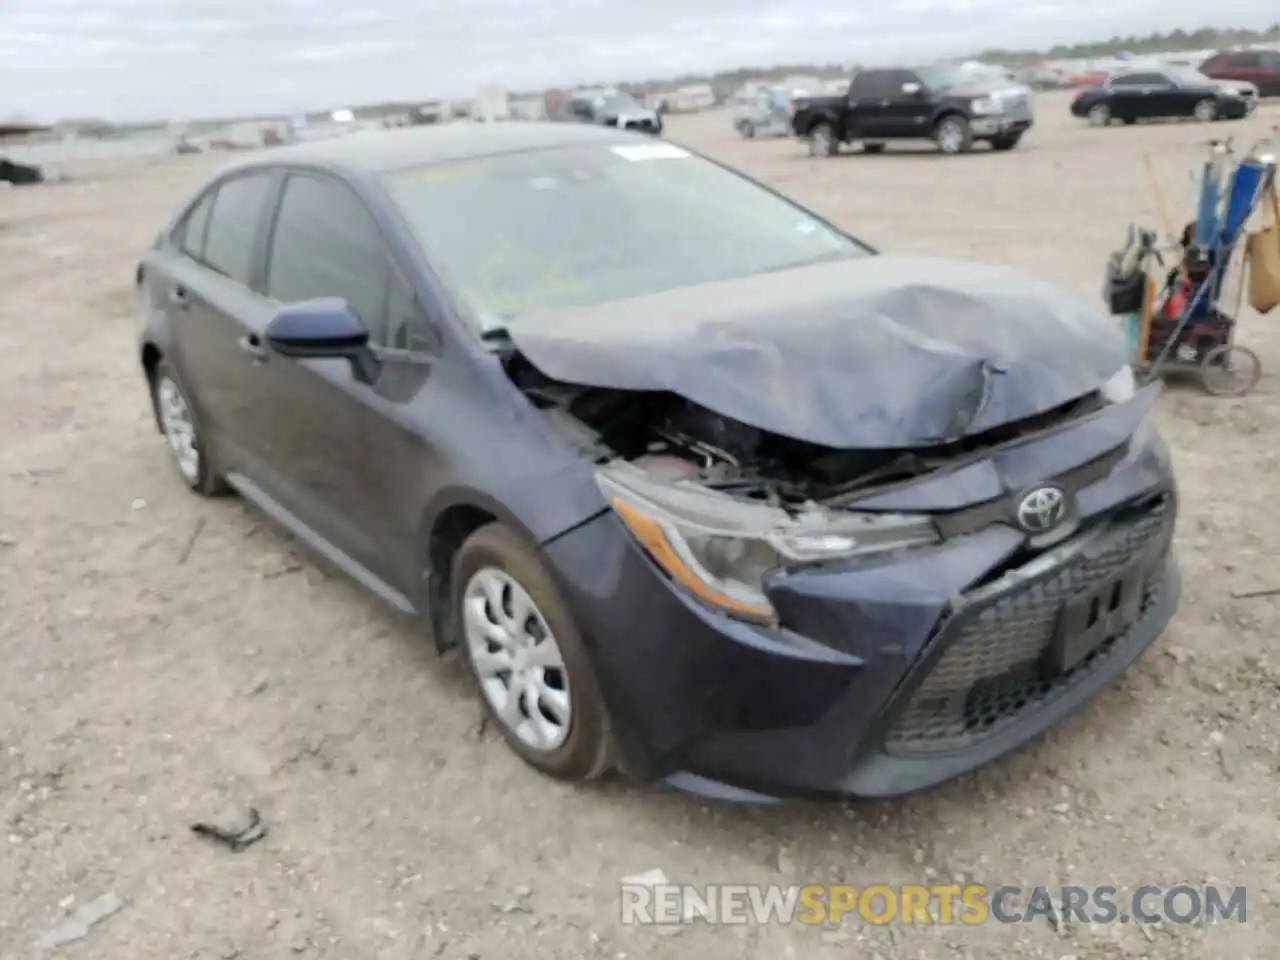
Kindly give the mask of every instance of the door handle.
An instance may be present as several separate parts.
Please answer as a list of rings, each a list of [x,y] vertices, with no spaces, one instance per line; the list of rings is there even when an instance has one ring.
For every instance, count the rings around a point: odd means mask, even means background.
[[[239,338],[238,343],[239,347],[253,358],[255,365],[265,363],[269,356],[267,349],[257,334],[249,334]]]

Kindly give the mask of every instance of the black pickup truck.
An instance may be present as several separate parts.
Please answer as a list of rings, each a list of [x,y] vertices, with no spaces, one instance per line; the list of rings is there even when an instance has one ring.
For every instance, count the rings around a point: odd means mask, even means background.
[[[807,142],[812,156],[835,156],[843,144],[860,142],[866,152],[881,152],[887,140],[932,140],[943,154],[957,154],[969,151],[976,141],[988,141],[995,150],[1012,150],[1033,123],[1030,91],[996,74],[975,73],[950,65],[915,68],[867,69],[856,72],[845,95],[801,99],[795,103],[792,124],[794,134]]]

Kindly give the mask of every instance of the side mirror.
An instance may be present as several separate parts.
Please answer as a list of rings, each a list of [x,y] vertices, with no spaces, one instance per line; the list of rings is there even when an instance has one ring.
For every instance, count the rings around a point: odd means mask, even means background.
[[[321,298],[287,305],[281,308],[268,324],[264,337],[272,350],[282,356],[298,359],[320,359],[325,358],[346,359],[351,363],[355,379],[366,384],[372,384],[380,371],[380,364],[369,346],[369,332],[342,298]]]
[[[909,96],[915,96],[921,93],[923,89],[921,83],[909,82],[902,85],[902,93]]]

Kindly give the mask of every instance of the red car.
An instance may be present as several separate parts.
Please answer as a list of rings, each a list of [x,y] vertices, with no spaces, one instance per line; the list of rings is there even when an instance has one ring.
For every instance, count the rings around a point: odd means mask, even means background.
[[[1226,51],[1216,54],[1201,65],[1200,71],[1212,79],[1249,82],[1257,86],[1260,97],[1280,96],[1280,50],[1257,50]]]

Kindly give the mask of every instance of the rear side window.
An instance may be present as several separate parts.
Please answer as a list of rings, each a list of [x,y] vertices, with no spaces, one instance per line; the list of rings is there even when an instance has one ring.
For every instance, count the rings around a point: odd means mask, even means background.
[[[254,270],[255,243],[262,217],[272,191],[273,179],[269,171],[236,176],[222,183],[217,192],[206,234],[202,259],[209,266],[230,278],[246,285],[251,283]]]
[[[342,297],[370,331],[374,343],[385,343],[388,282],[391,275],[391,263],[383,243],[381,231],[363,202],[349,187],[331,178],[311,175],[292,175],[286,183],[271,243],[266,292],[271,297],[285,303],[332,296]]]
[[[215,192],[210,192],[191,210],[178,230],[179,247],[183,252],[196,259],[203,259],[206,233],[215,196]]]
[[[1135,73],[1116,77],[1113,81],[1114,86],[1147,86],[1168,84],[1168,80],[1164,75],[1156,73]]]
[[[856,75],[852,82],[850,89],[850,95],[856,97],[879,97],[888,95],[891,88],[891,75],[889,71],[865,71]]]
[[[1244,52],[1233,54],[1228,61],[1230,67],[1235,68],[1244,68],[1248,69],[1257,68],[1262,65],[1262,59],[1261,54],[1254,52]]]
[[[1280,51],[1264,51],[1259,54],[1260,61],[1259,66],[1266,69],[1280,69]]]

